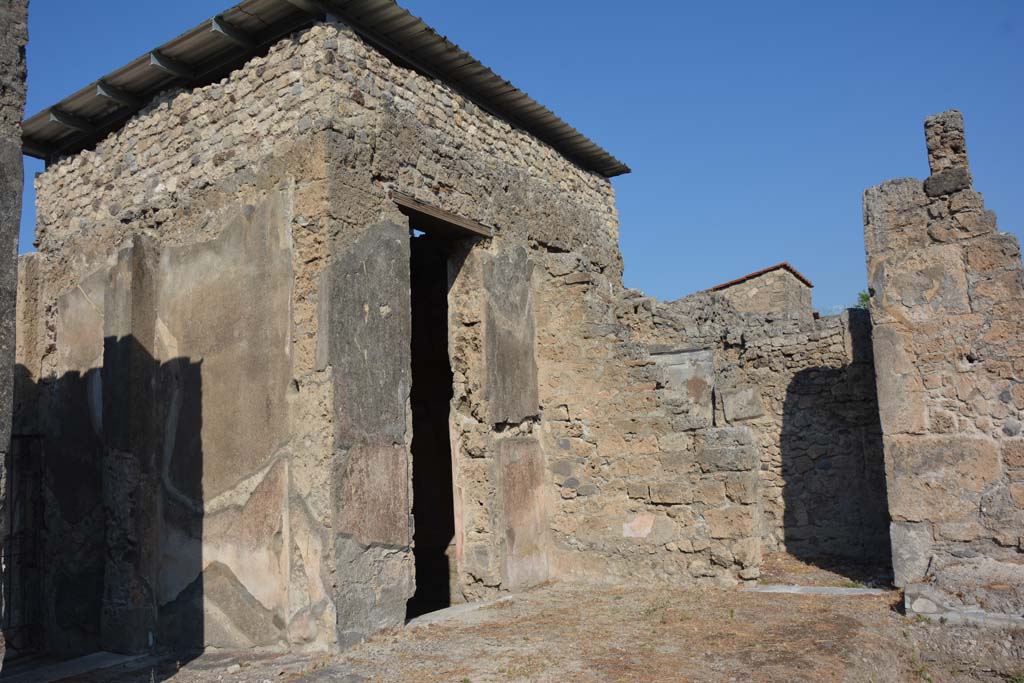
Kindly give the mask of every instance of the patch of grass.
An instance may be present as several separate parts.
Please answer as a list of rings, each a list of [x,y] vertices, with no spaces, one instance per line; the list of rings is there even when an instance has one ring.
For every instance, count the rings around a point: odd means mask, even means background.
[[[928,672],[924,664],[919,661],[915,656],[911,661],[911,672],[919,679],[929,683],[933,680],[931,676]]]

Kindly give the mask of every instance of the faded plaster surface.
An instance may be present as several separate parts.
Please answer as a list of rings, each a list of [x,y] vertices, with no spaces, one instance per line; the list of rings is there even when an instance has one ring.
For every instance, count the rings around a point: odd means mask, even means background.
[[[959,316],[955,326],[914,327],[915,334],[968,336],[982,304],[1003,310],[988,331],[994,344],[1012,345],[1015,309],[1004,307],[1017,245],[986,230],[987,213],[955,216],[922,238],[916,222],[933,194],[964,182],[953,140],[941,178],[927,185],[893,185],[894,199],[866,203],[868,245],[919,259],[870,267],[880,306],[873,332],[863,312],[812,320],[808,295],[771,296],[748,311],[721,295],[702,294],[659,303],[623,286],[612,186],[442,85],[388,60],[343,26],[321,23],[274,45],[217,84],[164,94],[91,150],[58,161],[37,179],[39,254],[22,259],[19,284],[20,425],[44,434],[47,523],[76,542],[47,545],[48,642],[72,652],[98,646],[138,651],[153,637],[157,645],[319,650],[348,645],[401,623],[416,586],[412,512],[409,228],[388,194],[396,190],[493,228],[493,237],[466,236],[448,245],[447,344],[453,380],[449,419],[455,516],[451,576],[452,601],[472,601],[554,579],[622,579],[725,586],[758,578],[763,550],[876,559],[890,552],[881,436],[918,436],[992,393],[969,388],[949,417],[931,410],[932,380],[917,371],[904,325],[928,325],[933,315]],[[1021,452],[1009,435],[994,448],[968,429],[960,446],[978,455],[968,472],[938,443],[890,466],[889,491],[920,488],[919,472],[940,470],[958,478],[956,497],[1010,511]],[[932,539],[917,520],[933,513],[910,504],[891,529],[897,567],[916,566]],[[990,431],[1014,429],[1007,415],[993,413]],[[982,356],[942,350],[968,369]],[[955,270],[958,255],[985,277]],[[68,466],[88,487],[68,486]]]

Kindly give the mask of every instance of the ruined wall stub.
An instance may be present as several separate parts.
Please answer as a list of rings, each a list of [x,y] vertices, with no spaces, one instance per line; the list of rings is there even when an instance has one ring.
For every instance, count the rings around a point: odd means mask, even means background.
[[[880,434],[875,396],[869,323],[865,312],[853,311],[819,320],[794,318],[784,314],[742,313],[717,292],[701,293],[672,302],[659,302],[628,290],[616,304],[617,320],[629,329],[633,348],[648,352],[666,376],[647,376],[652,390],[640,408],[653,415],[652,406],[662,403],[670,418],[653,422],[641,432],[658,436],[657,447],[663,448],[679,438],[659,435],[670,424],[700,428],[711,424],[749,430],[760,456],[754,491],[737,495],[743,501],[749,493],[757,503],[756,524],[763,551],[783,550],[810,560],[832,556],[888,564],[888,526]],[[636,460],[635,471],[656,474],[645,461]],[[688,396],[672,397],[672,389],[685,383]],[[643,356],[626,362],[633,367],[643,367]]]
[[[611,578],[719,585],[757,578],[762,546],[757,536],[759,512],[758,475],[761,455],[749,429],[714,426],[714,357],[677,336],[668,344],[643,342],[644,325],[631,317],[638,303],[637,295],[569,253],[549,259],[539,289],[538,323],[541,393],[545,411],[542,431],[556,495],[551,525],[553,573],[557,576],[604,580]]]
[[[978,610],[1019,616],[1024,610],[1024,566],[1019,563],[1024,545],[1024,466],[1021,431],[1024,406],[1024,278],[1017,239],[997,230],[995,217],[974,189],[967,158],[962,115],[955,110],[927,118],[925,131],[931,175],[923,183],[913,179],[892,180],[864,193],[864,216],[879,407],[884,438],[895,582],[905,590],[907,610],[925,614],[960,613]]]

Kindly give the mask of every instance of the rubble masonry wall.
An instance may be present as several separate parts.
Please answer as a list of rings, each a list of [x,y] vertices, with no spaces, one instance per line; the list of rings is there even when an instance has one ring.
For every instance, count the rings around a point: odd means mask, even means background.
[[[1022,338],[1024,334],[1024,287],[1019,246],[1014,236],[997,231],[995,214],[985,209],[981,194],[975,191],[967,159],[962,114],[952,110],[926,119],[925,132],[931,174],[923,183],[913,179],[892,180],[864,193],[864,218],[879,405],[884,441],[895,580],[904,589],[908,610],[932,615],[977,610],[1020,616],[1024,607],[1024,565],[1020,564],[1024,541],[1024,439],[1021,435],[1024,401]]]

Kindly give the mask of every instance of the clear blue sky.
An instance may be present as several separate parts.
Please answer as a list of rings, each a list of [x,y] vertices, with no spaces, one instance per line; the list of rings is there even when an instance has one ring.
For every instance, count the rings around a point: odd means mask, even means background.
[[[506,3],[471,0],[406,0],[399,2],[630,165],[634,173],[616,179],[626,284],[669,300],[780,261],[789,261],[815,282],[814,303],[823,312],[853,302],[866,283],[860,205],[862,189],[887,179],[928,174],[921,124],[925,116],[954,106],[965,112],[969,152],[976,185],[999,216],[1001,229],[1024,237],[1024,3],[1017,0],[922,0],[838,2],[611,2],[607,0],[522,0]],[[213,0],[91,0],[31,0],[28,111],[33,113],[229,6]],[[22,250],[31,249],[31,207],[22,231]],[[29,178],[42,164],[28,160]]]

